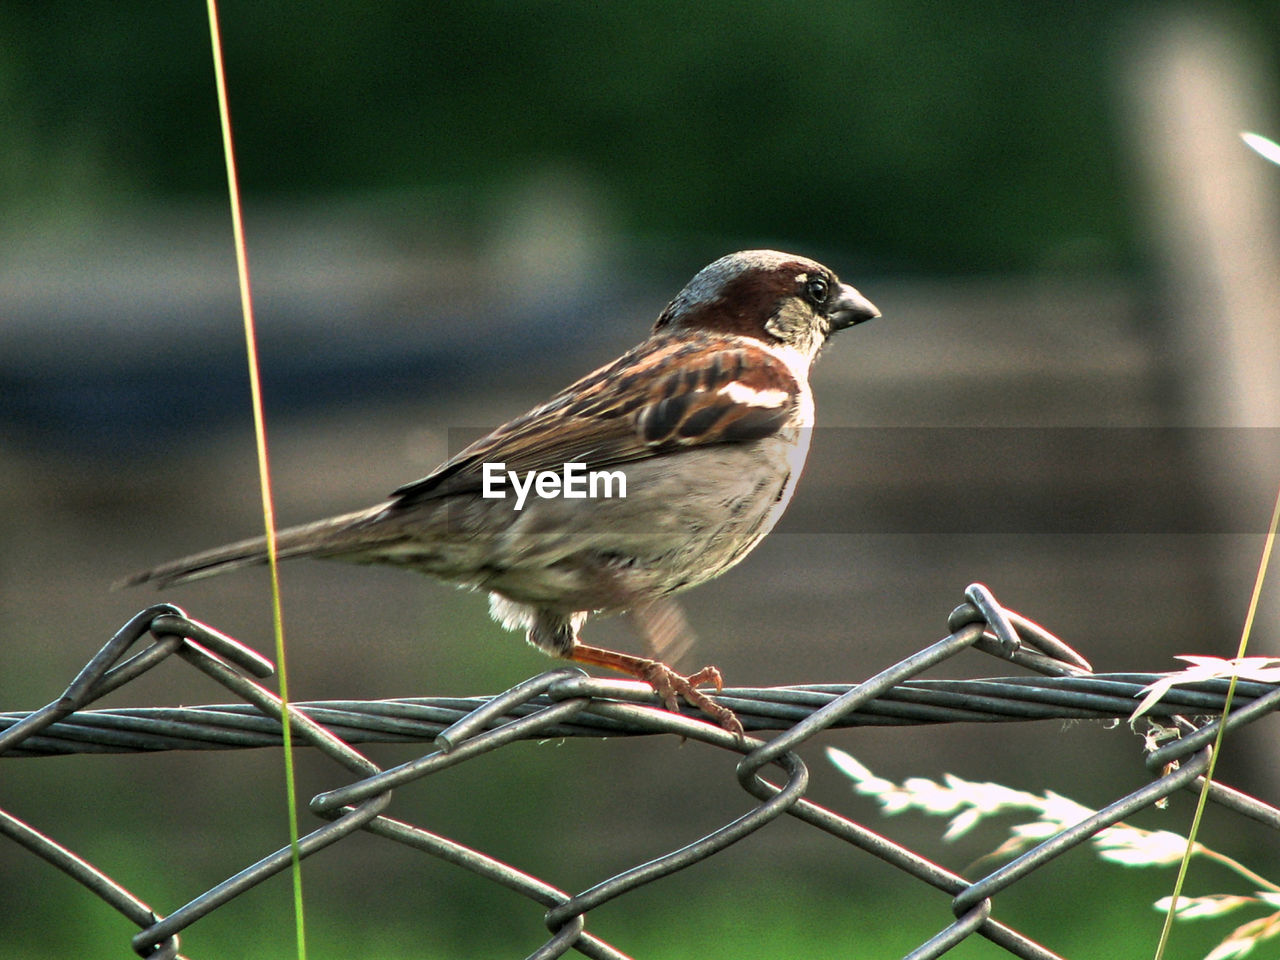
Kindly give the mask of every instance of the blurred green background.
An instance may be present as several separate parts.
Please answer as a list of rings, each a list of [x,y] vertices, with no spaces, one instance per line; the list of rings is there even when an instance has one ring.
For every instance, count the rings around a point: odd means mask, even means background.
[[[836,341],[815,375],[821,430],[787,523],[740,568],[688,596],[697,663],[716,662],[733,685],[857,680],[938,638],[966,583],[985,579],[1004,601],[1061,634],[1105,670],[1168,670],[1172,653],[1233,653],[1276,475],[1276,396],[1277,170],[1239,143],[1241,128],[1279,138],[1276,3],[720,2],[222,3],[221,17],[257,307],[280,522],[297,522],[365,505],[443,460],[464,430],[500,422],[639,340],[662,306],[699,267],[734,248],[773,246],[820,258],[874,300],[886,316]],[[204,5],[193,3],[12,3],[0,19],[0,619],[4,635],[3,710],[43,705],[151,594],[108,592],[129,571],[260,529],[253,443]],[[709,831],[747,808],[727,756],[668,740],[517,745],[400,791],[390,812],[500,857],[574,891]],[[587,928],[635,957],[900,957],[950,921],[945,900],[799,824],[780,822],[719,857],[597,910]],[[262,753],[3,761],[0,806],[46,830],[165,914],[284,841],[279,755]],[[308,565],[282,571],[295,698],[491,694],[553,664],[488,621],[483,600],[397,572]],[[542,943],[541,909],[445,865],[368,837],[351,838],[305,864],[313,957],[519,957]],[[1139,740],[1122,727],[1044,724],[828,734],[885,776],[989,778],[1102,805],[1143,782]],[[1080,851],[996,900],[996,916],[1068,957],[1150,955],[1171,875],[1123,873]],[[977,462],[856,460],[840,440],[861,427],[1233,427],[1253,430],[1229,463],[1182,441],[1115,471],[995,446]],[[129,924],[15,845],[0,841],[1,953],[18,959],[128,956]],[[1044,526],[1081,488],[1098,503],[1152,476],[1178,479],[1228,518],[1184,530]],[[277,878],[184,933],[191,958],[292,956],[288,880]],[[880,819],[812,746],[813,797],[962,871],[1001,839],[993,833],[943,845],[939,824]],[[265,577],[247,574],[167,591],[163,598],[267,653],[271,644]],[[106,700],[107,705],[218,702],[227,695],[169,663]],[[1225,815],[1210,816],[1206,840],[1276,877],[1275,838]],[[1274,749],[1261,732],[1241,734],[1226,764],[1226,780],[1265,795],[1276,786]],[[960,505],[1022,504],[1001,529],[900,522],[956,495]],[[1203,957],[1231,922],[1180,927],[1169,957]],[[343,783],[344,775],[304,755],[300,797]],[[1277,603],[1265,600],[1253,653],[1275,652]],[[592,623],[591,641],[639,649],[622,622]],[[976,677],[1010,672],[975,653],[941,672]],[[1179,799],[1143,826],[1185,830],[1189,803]],[[1206,870],[1188,892],[1249,892]],[[387,746],[368,753],[386,766],[416,753]],[[1003,956],[974,941],[955,957]]]
[[[606,196],[613,225],[624,235],[685,244],[703,237],[839,237],[882,269],[923,273],[1055,269],[1129,269],[1139,260],[1108,100],[1117,36],[1128,33],[1126,3],[869,3],[740,4],[711,0],[705,3],[419,3],[225,4],[223,16],[243,185],[249,197],[307,201],[388,192],[444,194],[464,208],[486,205],[502,187],[550,165]],[[217,131],[211,122],[200,4],[140,6],[16,4],[7,7],[5,86],[11,144],[2,164],[9,202],[198,198],[221,201],[225,182]],[[1275,30],[1272,4],[1234,4],[1242,23]]]

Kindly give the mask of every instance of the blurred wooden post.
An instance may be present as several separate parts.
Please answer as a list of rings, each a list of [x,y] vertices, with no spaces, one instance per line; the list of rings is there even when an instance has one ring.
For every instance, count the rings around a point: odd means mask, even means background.
[[[1203,466],[1218,504],[1235,514],[1223,517],[1231,530],[1264,531],[1280,479],[1280,460],[1275,439],[1280,418],[1280,168],[1265,161],[1241,142],[1240,132],[1251,129],[1274,138],[1278,131],[1273,101],[1263,94],[1276,86],[1251,55],[1247,40],[1206,19],[1149,15],[1136,24],[1125,67],[1126,125],[1145,180],[1146,210],[1155,254],[1162,260],[1170,309],[1169,336],[1180,356],[1173,358],[1188,402],[1184,424],[1209,427],[1267,427],[1273,430],[1206,431]],[[1258,560],[1257,539],[1224,538],[1223,572],[1229,571],[1231,623],[1241,623],[1249,594],[1238,595],[1236,584],[1250,583]],[[1280,651],[1280,606],[1263,603],[1249,653],[1274,655]],[[1228,655],[1234,652],[1234,636],[1205,637],[1205,650]]]

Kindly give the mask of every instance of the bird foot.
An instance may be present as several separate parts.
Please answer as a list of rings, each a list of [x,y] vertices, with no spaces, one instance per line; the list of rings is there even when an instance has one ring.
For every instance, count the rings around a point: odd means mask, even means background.
[[[718,668],[708,666],[688,676],[680,674],[664,662],[577,643],[568,652],[568,658],[581,663],[604,667],[639,678],[650,684],[668,709],[678,714],[680,699],[711,716],[720,726],[740,739],[744,737],[744,729],[737,715],[730,709],[716,702],[711,696],[696,689],[699,684],[711,684],[718,693],[724,684]]]
[[[688,676],[680,674],[664,663],[652,659],[639,669],[638,675],[653,687],[655,691],[670,711],[678,713],[681,699],[712,717],[722,728],[740,738],[744,737],[744,729],[737,715],[730,709],[716,702],[711,696],[696,689],[699,684],[711,684],[718,693],[724,687],[721,672],[715,666],[707,666]]]

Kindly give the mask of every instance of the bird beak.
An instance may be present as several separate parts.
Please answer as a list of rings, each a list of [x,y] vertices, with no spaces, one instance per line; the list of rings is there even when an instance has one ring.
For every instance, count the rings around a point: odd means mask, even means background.
[[[829,303],[828,314],[833,331],[846,328],[881,316],[879,309],[853,287],[847,284],[840,284],[836,298]]]

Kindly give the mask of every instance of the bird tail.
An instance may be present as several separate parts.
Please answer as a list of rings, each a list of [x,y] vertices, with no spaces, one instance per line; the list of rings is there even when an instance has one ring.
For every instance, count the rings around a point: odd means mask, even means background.
[[[220,574],[231,570],[267,563],[267,546],[265,536],[240,541],[175,560],[132,575],[114,584],[117,589],[151,582],[161,588]],[[354,528],[360,525],[359,546],[370,546],[370,528],[361,523],[378,515],[383,508],[377,507],[290,528],[278,532],[276,536],[276,551],[279,559],[310,556],[319,557],[354,554],[359,552]]]

